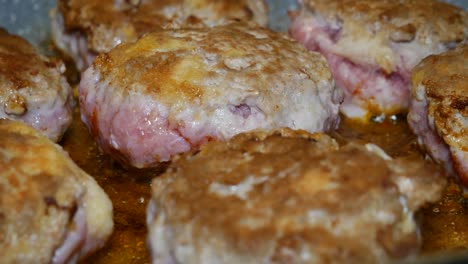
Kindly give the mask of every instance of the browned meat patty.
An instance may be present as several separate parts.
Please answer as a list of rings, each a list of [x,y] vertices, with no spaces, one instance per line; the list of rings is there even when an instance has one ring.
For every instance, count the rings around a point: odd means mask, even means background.
[[[226,142],[210,142],[199,151],[185,154],[174,161],[166,172],[152,181],[152,198],[147,209],[147,222],[153,263],[369,263],[385,263],[414,257],[421,244],[418,226],[414,219],[414,212],[424,204],[438,199],[447,180],[432,163],[423,161],[420,157],[391,158],[375,145],[350,143],[340,147],[330,136],[284,129],[270,134],[263,132],[241,134]]]
[[[113,230],[112,205],[108,197],[93,179],[75,165],[62,148],[41,135],[34,129],[21,122],[8,120],[0,120],[0,263],[74,263],[102,246]]]
[[[307,130],[311,132],[335,129],[339,123],[338,110],[341,94],[334,87],[330,72],[321,54],[309,52],[298,43],[284,35],[251,24],[233,23],[227,25],[196,29],[158,31],[146,35],[133,44],[122,44],[108,53],[99,55],[93,65],[83,74],[79,89],[82,119],[103,150],[125,163],[138,167],[149,167],[171,159],[173,155],[194,149],[210,140],[226,140],[239,133],[260,128],[268,130],[284,127]]]
[[[345,116],[367,122],[373,117],[378,121],[395,114],[407,112],[409,103],[411,70],[426,56],[443,52],[468,39],[468,13],[464,10],[449,4],[433,0],[303,0],[300,12],[292,18],[290,33],[310,50],[321,52],[327,59],[337,85],[344,89],[345,99],[340,110]]]
[[[407,119],[412,130],[418,137],[418,142],[434,160],[444,165],[449,172],[457,173],[464,185],[468,187],[468,45],[464,45],[453,51],[427,57],[413,70],[413,86],[411,96],[410,112]]]
[[[65,70],[63,63],[57,60],[47,58],[39,54],[37,50],[25,40],[18,36],[12,35],[0,28],[0,119],[9,119],[22,121],[32,126],[43,133],[50,139],[54,141],[60,140],[63,134],[71,123],[72,119],[72,115],[73,101],[71,89],[65,78],[62,74]]]
[[[90,65],[97,53],[106,52],[117,45],[124,42],[132,42],[145,33],[164,28],[178,28],[182,26],[200,26],[205,24],[211,26],[224,22],[230,19],[237,19],[252,20],[264,26],[267,24],[267,10],[266,3],[262,0],[196,0],[105,0],[59,0],[57,9],[52,17],[52,29],[54,41],[57,47],[74,60],[79,70],[83,71]]]

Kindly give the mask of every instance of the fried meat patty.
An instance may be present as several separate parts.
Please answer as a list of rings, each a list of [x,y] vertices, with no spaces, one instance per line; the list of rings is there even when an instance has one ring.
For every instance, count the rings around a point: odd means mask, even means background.
[[[415,211],[427,202],[436,201],[440,196],[446,181],[442,173],[429,162],[425,162],[419,157],[391,158],[376,145],[351,143],[340,147],[333,138],[321,133],[312,134],[302,131],[283,129],[273,133],[260,132],[244,133],[236,136],[228,142],[210,142],[199,151],[183,154],[173,162],[165,174],[152,180],[152,198],[147,209],[147,223],[149,230],[149,241],[153,263],[382,263],[414,257],[421,244],[417,223],[413,220]]]
[[[266,3],[262,0],[196,0],[83,0],[59,0],[57,10],[53,11],[52,22],[52,34],[55,45],[74,60],[78,70],[83,71],[90,65],[97,53],[107,52],[112,48],[123,42],[133,42],[145,33],[164,28],[174,28],[205,25],[212,26],[233,19],[253,20],[263,26],[267,24],[268,13]]]
[[[50,139],[54,141],[60,140],[63,134],[72,122],[72,115],[73,101],[71,89],[64,76],[65,67],[62,62],[42,56],[38,52],[30,43],[18,36],[10,34],[6,31],[0,28],[0,119],[9,119],[22,121],[32,126],[43,133]]]
[[[320,54],[309,52],[299,44],[285,35],[252,25],[238,22],[209,28],[166,30],[147,34],[135,43],[120,45],[108,53],[99,55],[92,66],[83,75],[79,88],[79,97],[83,120],[103,150],[121,161],[136,167],[150,167],[169,160],[173,155],[196,148],[210,140],[226,140],[239,133],[259,128],[269,130],[284,127],[307,130],[311,132],[335,129],[339,123],[338,110],[341,94],[334,86],[326,61]]]
[[[53,143],[31,127],[19,121],[0,119],[0,263],[74,263],[101,247],[113,231],[112,204],[108,197],[98,185],[93,178],[77,167],[60,146]]]
[[[411,70],[426,56],[443,52],[468,39],[468,12],[455,6],[434,0],[403,0],[399,1],[389,0],[303,0],[300,12],[293,17],[290,32],[292,36],[304,44],[308,49],[321,52],[327,59],[337,85],[344,89],[345,99],[340,110],[345,116],[363,121],[367,121],[376,116],[383,117],[400,113],[407,113],[411,83]]]
[[[410,110],[407,119],[412,130],[418,137],[418,142],[434,160],[444,165],[448,171],[457,174],[464,185],[468,187],[468,44],[451,51],[437,55],[433,55],[426,58],[414,69],[413,73]]]

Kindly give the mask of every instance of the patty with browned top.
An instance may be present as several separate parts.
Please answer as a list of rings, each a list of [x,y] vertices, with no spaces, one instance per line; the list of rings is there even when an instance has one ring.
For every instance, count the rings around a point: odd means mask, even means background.
[[[411,99],[410,110],[407,120],[412,130],[418,137],[418,142],[436,162],[443,164],[448,171],[458,175],[464,185],[468,187],[468,45],[464,45],[452,51],[427,57],[413,70],[413,84],[411,92]]]
[[[19,121],[0,120],[0,263],[55,263],[74,263],[102,247],[113,231],[112,205],[110,199],[91,176],[87,174],[76,165],[59,145],[53,143],[31,127]]]
[[[226,140],[239,133],[255,129],[271,130],[283,127],[306,130],[311,132],[331,130],[337,127],[339,122],[338,109],[342,94],[335,87],[325,60],[320,54],[310,52],[284,34],[273,32],[253,24],[236,22],[220,26],[191,29],[165,30],[147,34],[136,42],[120,45],[108,53],[99,55],[92,66],[83,75],[79,88],[79,95],[82,119],[103,150],[124,163],[137,167],[150,167],[169,160],[175,155],[198,147],[211,140]]]
[[[345,116],[366,122],[373,117],[379,120],[392,115],[407,112],[409,104],[411,81],[411,70],[426,56],[446,51],[468,39],[468,13],[461,8],[435,0],[302,0],[301,11],[292,18],[290,33],[310,50],[321,52],[327,59],[337,85],[344,90],[345,98],[340,110]]]
[[[61,61],[43,56],[29,43],[24,39],[18,36],[10,34],[6,31],[0,28],[0,119],[10,119],[24,122],[34,127],[53,141],[59,141],[64,133],[71,123],[72,119],[72,109],[74,105],[71,89],[64,76],[65,66]]]
[[[99,53],[106,52],[121,43],[135,41],[145,33],[166,28],[211,26],[226,22],[231,19],[237,19],[254,21],[265,27],[267,23],[268,15],[266,3],[262,0],[239,0],[235,1],[227,0],[123,0],[59,0],[57,9],[53,12],[52,23],[52,34],[55,45],[74,60],[78,70],[83,71],[91,64],[95,56]]]
[[[372,144],[363,145],[352,142],[340,147],[334,139],[324,134],[310,134],[306,132],[284,129],[273,133],[259,132],[241,134],[226,142],[210,142],[199,151],[185,154],[174,161],[166,172],[152,181],[152,198],[148,206],[147,221],[153,263],[360,263],[383,263],[415,257],[421,244],[418,225],[414,218],[415,212],[427,202],[434,202],[440,197],[446,181],[441,172],[432,164],[411,156],[393,159],[377,146]]]

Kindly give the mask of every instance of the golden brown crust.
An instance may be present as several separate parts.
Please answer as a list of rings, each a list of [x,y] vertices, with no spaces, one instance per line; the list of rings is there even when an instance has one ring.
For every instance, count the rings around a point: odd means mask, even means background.
[[[284,129],[273,133],[257,132],[238,135],[227,143],[211,142],[199,152],[185,155],[176,160],[165,174],[153,180],[153,198],[159,211],[164,212],[164,222],[175,230],[191,223],[193,236],[202,241],[209,241],[209,236],[215,236],[218,241],[227,241],[223,247],[242,253],[248,252],[249,257],[270,254],[280,263],[301,263],[292,252],[306,252],[312,255],[317,263],[370,263],[410,255],[419,245],[412,217],[403,208],[407,199],[410,212],[417,209],[423,203],[437,198],[443,188],[444,180],[430,168],[425,169],[423,165],[414,167],[413,161],[395,161],[395,169],[390,164],[394,161],[387,161],[362,146],[352,144],[339,148],[336,142],[326,134],[311,134]],[[417,188],[431,186],[425,197],[401,196],[400,178],[417,182],[414,186],[404,181],[405,185]],[[432,179],[419,182],[418,178],[428,178]],[[284,254],[285,249],[290,250],[291,254]]]
[[[160,0],[156,1],[144,0],[137,1],[113,0],[92,1],[88,0],[60,0],[58,4],[58,9],[64,17],[66,31],[78,30],[86,34],[88,38],[88,48],[93,51],[104,52],[122,42],[133,41],[145,33],[163,28],[183,27],[182,24],[199,26],[203,24],[211,25],[220,23],[228,19],[234,19],[253,20],[264,26],[267,22],[267,8],[264,1],[248,0],[231,1],[227,0],[199,0],[195,1],[177,0]]]
[[[61,147],[43,136],[36,130],[22,122],[0,119],[0,177],[0,262],[5,263],[53,263],[73,262],[88,255],[103,246],[113,231],[112,211],[112,205],[110,200],[94,179],[78,167]]]
[[[226,25],[207,28],[170,30],[158,31],[147,34],[134,43],[120,45],[108,53],[99,55],[94,62],[94,68],[100,72],[101,79],[104,83],[108,81],[123,90],[124,95],[134,92],[147,94],[171,106],[176,112],[181,111],[189,104],[199,102],[207,102],[221,98],[235,98],[250,95],[254,98],[263,97],[262,104],[266,105],[262,110],[270,114],[281,109],[281,102],[284,95],[272,89],[276,80],[283,85],[286,77],[290,85],[297,79],[311,81],[319,86],[332,81],[330,72],[324,59],[320,54],[309,52],[303,47],[285,35],[265,29],[253,24],[235,22]],[[309,89],[312,85],[302,82],[290,86],[298,90]],[[242,86],[242,92],[230,88]]]
[[[53,141],[58,141],[70,124],[72,118],[71,114],[73,105],[73,100],[70,87],[65,78],[62,74],[65,70],[65,66],[60,60],[43,56],[28,42],[24,39],[18,36],[10,34],[6,31],[0,28],[0,117],[16,120],[21,120],[31,125],[42,132]]]
[[[0,180],[0,258],[7,263],[26,262],[33,259],[39,263],[45,263],[50,262],[54,251],[63,241],[71,219],[77,208],[77,200],[85,194],[85,189],[73,176],[73,166],[69,160],[64,161],[64,153],[61,149],[46,138],[42,136],[34,129],[20,122],[0,119]]]
[[[59,78],[49,71],[58,68],[63,67],[63,65],[60,61],[46,58],[40,55],[34,47],[24,39],[18,36],[9,34],[8,32],[0,28],[0,81],[3,87],[0,91],[0,95],[5,94],[14,93],[14,90],[18,90],[22,88],[34,86],[36,85],[33,79],[40,75],[44,77],[51,86],[55,83],[57,85]]]
[[[468,45],[463,45],[454,50],[438,55],[433,55],[426,58],[413,70],[413,96],[427,96],[427,100],[429,104],[428,113],[434,120],[437,130],[444,139],[447,144],[459,150],[468,151],[468,132],[466,122],[468,118]],[[417,95],[420,86],[425,87],[425,95]]]
[[[354,34],[359,34],[359,32],[370,32],[378,37],[397,42],[407,42],[417,38],[420,45],[432,45],[432,43],[444,43],[459,42],[468,38],[468,15],[466,11],[461,8],[439,1],[433,0],[404,0],[400,1],[388,0],[303,0],[304,4],[313,11],[327,18],[340,20],[345,25],[345,29]]]

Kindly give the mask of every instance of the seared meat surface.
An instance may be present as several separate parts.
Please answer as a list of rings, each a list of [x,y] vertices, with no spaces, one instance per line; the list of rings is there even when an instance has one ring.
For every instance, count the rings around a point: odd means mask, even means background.
[[[264,0],[239,0],[235,1],[227,0],[138,0],[134,1],[124,0],[59,0],[57,9],[53,15],[52,22],[53,39],[57,47],[72,58],[80,71],[85,70],[92,62],[97,53],[107,52],[112,48],[123,42],[132,42],[145,33],[163,28],[196,27],[206,25],[211,26],[225,22],[230,19],[252,20],[264,26],[267,24],[267,8]]]
[[[60,140],[63,134],[70,124],[72,120],[72,115],[73,101],[71,89],[65,78],[62,74],[65,70],[63,63],[57,60],[47,58],[39,54],[37,50],[29,43],[25,40],[18,36],[12,35],[0,28],[0,118],[3,118],[22,121],[32,126],[54,141]]]
[[[175,160],[163,175],[154,179],[152,183],[152,199],[148,205],[147,222],[153,263],[388,263],[392,261],[412,258],[416,255],[421,243],[417,224],[414,219],[414,214],[424,203],[436,201],[440,196],[446,181],[441,172],[432,164],[417,157],[391,158],[377,146],[372,144],[362,145],[352,142],[340,147],[334,139],[324,134],[283,129],[273,133],[257,132],[240,134],[227,142],[210,142],[198,152],[186,153]]]
[[[79,88],[79,95],[82,114],[82,119],[103,150],[125,163],[138,167],[149,167],[171,159],[173,155],[194,149],[212,139],[225,140],[239,133],[259,128],[269,130],[284,127],[307,130],[311,132],[335,129],[339,123],[338,110],[341,94],[334,87],[330,72],[323,57],[319,54],[310,52],[284,34],[276,33],[252,24],[234,23],[210,28],[169,30],[154,32],[146,35],[135,43],[120,45],[108,53],[99,55],[92,66],[83,75]]]
[[[413,84],[411,95],[410,111],[407,119],[412,130],[418,137],[418,142],[434,160],[444,165],[449,172],[457,173],[464,185],[468,187],[468,46],[464,45],[455,50],[425,58],[413,71]]]
[[[409,103],[411,70],[426,56],[443,52],[454,47],[468,38],[468,15],[465,10],[436,0],[404,0],[400,1],[388,0],[303,0],[300,12],[293,16],[290,33],[310,50],[322,52],[327,59],[337,85],[344,89],[345,99],[340,110],[346,116],[367,122],[373,115],[382,117],[407,112]]]
[[[113,230],[112,205],[108,197],[92,178],[76,166],[64,151],[60,147],[41,135],[35,130],[22,122],[0,119],[0,263],[74,263],[102,246]]]

